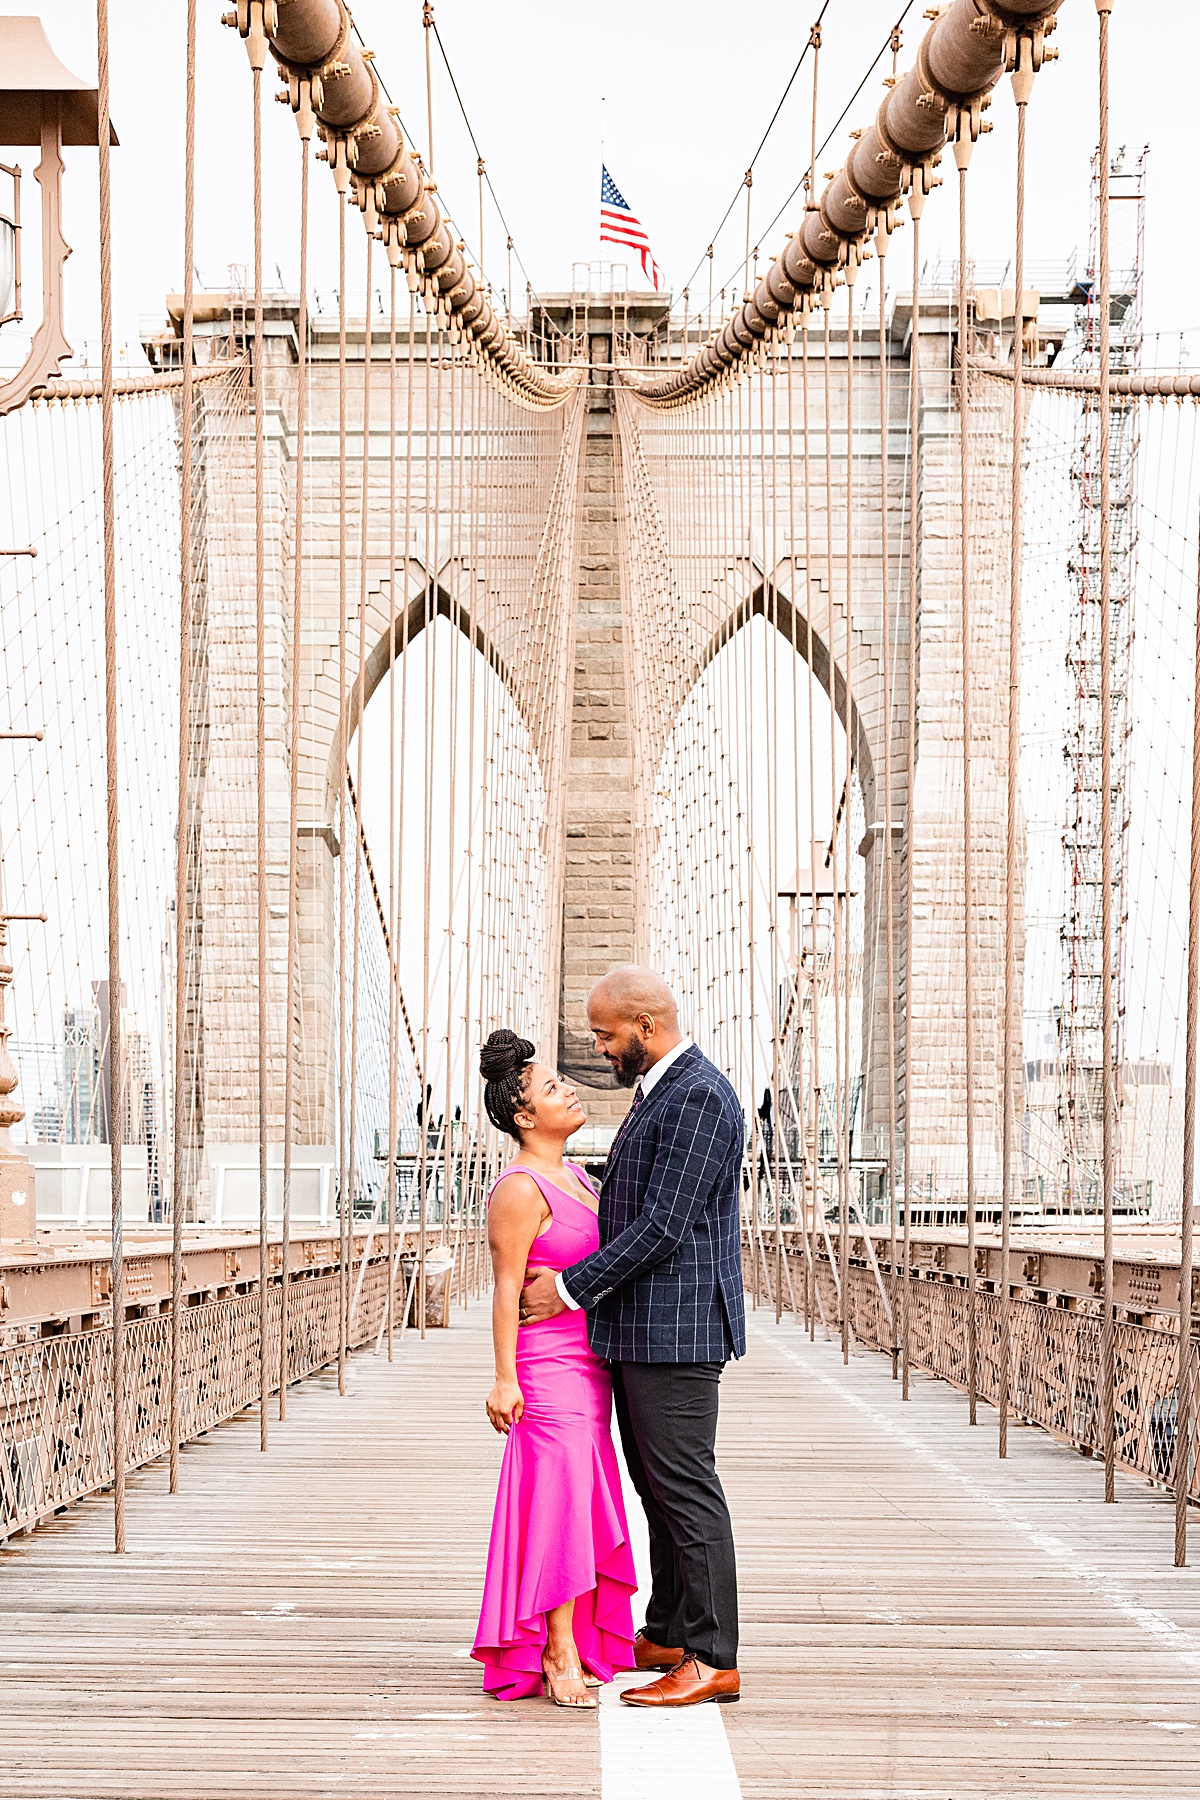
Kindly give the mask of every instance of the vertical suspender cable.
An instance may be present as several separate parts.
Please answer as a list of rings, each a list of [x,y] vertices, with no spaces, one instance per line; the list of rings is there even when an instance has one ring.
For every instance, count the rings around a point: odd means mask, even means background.
[[[825,530],[829,673],[831,824],[828,856],[832,894],[834,1087],[832,1111],[837,1175],[839,1324],[844,1355],[848,1339],[847,1294],[841,1278],[848,1259],[842,1248],[847,1235],[848,1182],[844,1154],[845,1146],[842,1126],[845,1073],[842,1060],[842,961],[846,903],[839,877],[838,841],[841,809],[837,778],[837,683],[835,594],[833,574],[833,525],[831,379],[830,354],[832,293],[827,290],[821,296],[823,323]],[[849,737],[847,733],[847,788],[849,781]]]
[[[1174,1563],[1178,1568],[1186,1565],[1188,1500],[1191,1477],[1191,1446],[1194,1428],[1192,1314],[1193,1208],[1195,1189],[1197,1042],[1200,1019],[1200,532],[1198,546],[1193,669],[1193,724],[1191,797],[1182,1187],[1180,1230],[1180,1271],[1174,1447],[1175,1532]]]
[[[346,196],[339,191],[338,380],[338,720],[334,762],[337,784],[336,808],[339,824],[337,978],[338,1062],[337,1101],[339,1263],[338,1267],[338,1392],[345,1394],[345,1327],[349,1290],[346,1227],[349,1182],[346,1101],[347,1090],[346,951],[346,867],[351,826],[347,819],[345,788],[348,708],[346,690],[347,653],[346,632],[347,583],[347,453],[346,442],[347,394]]]
[[[1115,1503],[1115,1332],[1113,1210],[1114,1205],[1116,1093],[1113,942],[1114,937],[1113,894],[1111,577],[1112,573],[1110,438],[1111,431],[1110,354],[1109,126],[1109,31],[1112,0],[1096,0],[1099,30],[1099,244],[1099,340],[1100,588],[1099,620],[1101,741],[1102,1131],[1103,1273],[1103,1313],[1101,1351],[1101,1429],[1106,1503]]]
[[[311,112],[303,107],[297,115],[301,136],[297,401],[296,405],[294,518],[293,523],[293,585],[289,682],[290,690],[288,872],[288,934],[286,967],[282,1225],[281,1229],[279,1417],[285,1420],[289,1371],[289,1294],[292,1164],[298,1070],[296,1005],[299,923],[299,782],[301,706],[301,649],[305,499],[304,482],[307,420],[308,328],[307,293]]]
[[[447,759],[447,923],[442,947],[446,970],[446,1013],[444,1039],[442,1154],[442,1243],[446,1240],[447,1225],[452,1223],[454,1156],[451,1104],[451,1083],[453,1063],[453,1003],[455,968],[455,935],[454,924],[456,885],[454,880],[455,800],[457,785],[457,719],[459,686],[453,648],[447,658],[449,687],[446,709],[449,723],[449,753]],[[455,645],[461,620],[458,584],[453,575],[461,565],[456,530],[462,489],[456,489],[456,474],[459,470],[456,400],[461,366],[455,346],[455,326],[446,335],[444,349],[450,356],[448,415],[448,494],[446,502],[448,518],[447,565],[451,572],[448,597],[451,647]],[[447,1282],[447,1306],[454,1275]],[[457,1244],[452,1249],[456,1266]]]
[[[897,1100],[895,978],[895,912],[893,839],[892,742],[893,708],[891,641],[892,625],[889,511],[889,372],[885,274],[889,230],[882,224],[876,235],[878,282],[880,480],[880,532],[883,708],[884,820],[883,874],[885,906],[888,1058],[888,1148],[889,1282],[892,1312],[892,1351],[893,1379],[898,1373],[895,1176],[897,1163]]]
[[[820,1180],[820,987],[817,954],[818,927],[817,872],[815,864],[815,755],[814,726],[815,674],[813,628],[813,591],[812,572],[808,329],[812,313],[806,310],[801,316],[803,390],[806,585],[809,676],[808,712],[810,881],[813,891],[810,897],[812,926],[811,967],[809,983],[811,1031],[810,1086],[812,1223],[809,1235],[808,1320],[810,1339],[815,1333],[814,1300],[820,1304],[815,1268],[816,1235],[818,1210],[824,1211]],[[822,34],[819,20],[811,26],[809,42],[813,52],[810,118],[810,157],[805,186],[807,208],[815,205],[815,176],[819,63]],[[832,634],[828,647],[830,706],[836,705]],[[833,900],[835,933],[837,899]],[[711,307],[711,250],[710,246],[710,311]]]
[[[771,748],[768,772],[770,809],[767,851],[769,882],[770,985],[767,996],[767,1013],[771,1028],[771,1078],[772,1130],[769,1174],[774,1208],[775,1246],[775,1312],[777,1323],[782,1317],[785,1272],[781,1190],[781,1145],[783,1121],[781,1106],[782,1072],[780,1026],[781,960],[779,926],[779,791],[781,760],[779,752],[779,575],[780,563],[778,485],[779,461],[778,428],[779,402],[778,379],[780,355],[777,342],[769,345],[771,436],[770,465],[772,476],[770,522],[771,614],[772,633],[764,633],[764,675],[769,684],[771,724]],[[794,608],[790,622],[794,664]],[[764,481],[764,542],[766,535],[766,502]]]
[[[396,830],[396,861],[393,867],[394,892],[393,935],[397,960],[397,1009],[404,1022],[414,1064],[409,1081],[416,1080],[419,1093],[423,1093],[423,1065],[418,1063],[416,1045],[399,984],[399,962],[403,940],[404,898],[402,879],[404,866],[408,754],[408,700],[410,661],[409,656],[412,572],[411,549],[412,544],[413,466],[414,350],[416,326],[416,286],[410,284],[406,344],[405,407],[405,486],[402,535],[401,620],[398,654],[400,673],[400,758]],[[400,1323],[400,1336],[406,1331],[416,1277],[414,1272],[407,1285]],[[403,1230],[398,1235],[396,1257],[400,1254],[406,1236]],[[405,1188],[405,1213],[407,1218],[409,1189]],[[399,1208],[400,1179],[397,1175],[397,1204]],[[393,1280],[398,1265],[393,1257]],[[400,1131],[400,1108],[396,1130]]]
[[[970,374],[967,281],[967,174],[973,143],[968,126],[961,119],[953,150],[959,175],[958,356],[960,515],[960,626],[962,662],[963,900],[967,1250],[967,1382],[969,1422],[977,1424],[978,1328],[975,1258],[976,1204],[975,1090],[976,1070],[974,862],[972,803],[973,723],[973,685],[969,531],[970,521]]]
[[[911,1274],[913,1091],[913,927],[916,794],[919,602],[918,566],[919,550],[918,489],[919,469],[920,385],[920,219],[925,197],[923,182],[915,182],[908,199],[912,228],[912,271],[909,421],[908,558],[907,583],[908,610],[906,823],[905,849],[904,1056],[904,1144],[903,1148],[904,1200],[903,1250],[901,1261],[902,1298],[900,1335],[902,1399],[910,1398],[911,1328]]]
[[[393,933],[397,959],[397,1009],[403,1002],[399,987],[399,963],[404,917],[402,880],[405,838],[405,808],[407,789],[409,648],[410,636],[410,592],[412,584],[412,561],[413,461],[414,357],[416,318],[416,290],[410,286],[406,351],[405,433],[405,487],[403,525],[402,615],[400,648],[401,670],[401,707],[400,728],[401,760],[396,838],[399,856],[392,872],[395,885],[395,901]],[[400,1326],[401,1337],[407,1328],[411,1298],[417,1277],[415,1267],[405,1293]],[[405,1012],[406,1030],[415,1065],[417,1061],[417,1046]],[[418,1092],[424,1092],[424,1061],[415,1070]],[[393,1258],[393,1281],[395,1277],[395,1262]]]
[[[428,171],[430,179],[434,179],[433,112],[432,89],[431,31],[434,26],[434,7],[430,0],[423,0],[423,26],[424,30],[427,113],[427,143]]]
[[[1006,1457],[1011,1368],[1011,1309],[1010,1276],[1011,1228],[1016,1146],[1016,1059],[1019,1054],[1022,998],[1018,984],[1016,901],[1019,851],[1020,651],[1021,603],[1021,533],[1023,406],[1023,306],[1026,133],[1027,106],[1033,78],[1029,40],[1018,37],[1012,84],[1017,110],[1015,289],[1013,336],[1013,400],[1011,458],[1010,581],[1007,729],[1005,930],[1003,1065],[1002,1208],[1001,1282],[999,1313],[999,1456]]]
[[[388,588],[390,599],[388,622],[388,683],[389,705],[388,810],[389,816],[387,890],[389,894],[390,935],[388,1035],[388,1145],[385,1176],[385,1196],[387,1231],[387,1281],[385,1315],[388,1362],[394,1358],[394,1298],[395,1294],[398,1112],[399,948],[396,927],[396,893],[398,882],[396,839],[396,706],[395,682],[397,597],[396,560],[397,466],[396,454],[397,368],[397,266],[390,267],[389,355]],[[407,608],[407,589],[400,590],[400,605]]]
[[[843,967],[843,1089],[845,1152],[845,1175],[839,1243],[843,1299],[841,1334],[843,1361],[848,1364],[851,1327],[849,1297],[849,1217],[853,1176],[851,1165],[853,1109],[850,1069],[851,927],[850,895],[851,819],[851,794],[855,763],[854,691],[853,683],[854,531],[854,435],[855,325],[854,302],[857,268],[852,259],[846,267],[847,316],[846,387],[845,624],[846,659],[844,672],[846,759],[844,810],[846,825],[845,870],[845,949]]]
[[[816,675],[815,670],[813,554],[812,527],[810,377],[808,333],[812,315],[806,307],[800,318],[802,356],[801,369],[802,393],[805,582],[807,659],[808,663],[807,726],[809,812],[808,851],[810,870],[810,964],[808,984],[810,1012],[809,1076],[807,1110],[811,1205],[811,1219],[806,1211],[806,1321],[811,1339],[815,1334],[815,1307],[820,1304],[815,1269],[818,1212],[823,1206],[819,1163],[820,1141],[820,1050],[818,944],[818,910],[814,853],[816,820],[815,726]]]
[[[253,363],[254,421],[256,729],[257,993],[258,1083],[260,1450],[268,1448],[268,1325],[267,1004],[268,957],[266,739],[265,503],[265,348],[263,306],[263,258],[261,64],[253,65],[254,342]]]
[[[125,1551],[125,1475],[127,1448],[124,1349],[125,1345],[122,1167],[125,1087],[120,954],[117,687],[118,674],[112,290],[109,29],[107,0],[97,0],[98,108],[100,250],[102,497],[103,504],[104,624],[109,1035],[108,1039],[111,1191],[111,1261],[114,1549],[117,1554]]]
[[[433,708],[430,678],[430,664],[436,609],[436,564],[437,518],[431,507],[433,484],[432,452],[433,404],[431,373],[432,342],[430,300],[427,293],[424,298],[424,533],[422,555],[424,582],[424,627],[422,641],[424,685],[422,715],[423,753],[422,821],[424,886],[423,891],[422,1017],[420,1042],[419,1165],[419,1205],[417,1262],[416,1321],[422,1339],[426,1329],[425,1271],[429,1218],[428,1213],[429,1141],[432,1086],[428,1079],[429,1061],[431,853],[431,763],[433,732]]]
[[[188,1022],[188,958],[191,918],[188,881],[191,831],[189,796],[191,733],[192,607],[192,535],[193,437],[194,227],[197,0],[186,0],[186,62],[182,350],[183,382],[181,391],[179,736],[175,886],[175,925],[173,1049],[172,1214],[169,1425],[169,1485],[171,1493],[178,1492],[181,1425],[182,1269],[189,1089],[184,1077],[184,1045]]]
[[[358,1174],[356,1155],[361,958],[360,945],[363,854],[360,847],[364,769],[364,723],[366,692],[366,643],[368,559],[370,422],[372,344],[372,265],[374,236],[368,229],[366,237],[362,419],[362,449],[360,489],[359,595],[357,633],[356,729],[357,739],[355,801],[350,822],[353,837],[354,887],[351,960],[351,1020],[349,1066],[349,1144],[347,1300],[345,1327],[347,1352],[351,1327],[349,1289],[354,1249],[354,1195]]]
[[[798,909],[800,872],[803,867],[800,830],[800,753],[799,720],[800,687],[799,598],[797,589],[796,530],[795,410],[793,348],[796,318],[789,319],[784,337],[786,359],[788,528],[787,537],[788,598],[790,603],[792,776],[792,809],[797,880],[793,905]],[[804,1129],[800,1113],[800,1096],[803,1090],[803,1042],[802,977],[797,942],[794,933],[783,960],[789,987],[788,1007],[795,1020],[794,1036],[801,1049],[793,1086],[790,1069],[784,1072],[788,1084],[790,1117],[795,1131],[796,1158],[787,1153],[789,1184],[794,1200],[798,1205],[803,1248],[802,1274],[807,1264],[807,1219],[804,1192]],[[778,1276],[780,1283],[793,1258],[797,1240],[793,1234],[790,1259],[786,1256]],[[777,1107],[776,1126],[777,1143],[782,1142],[783,1122]],[[802,1316],[792,1288],[792,1310],[798,1324]],[[807,1308],[807,1284],[803,1293]]]

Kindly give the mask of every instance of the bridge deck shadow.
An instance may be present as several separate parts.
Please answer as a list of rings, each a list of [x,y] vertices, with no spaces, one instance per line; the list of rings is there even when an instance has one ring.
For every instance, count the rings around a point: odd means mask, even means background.
[[[128,1556],[113,1557],[108,1503],[94,1498],[0,1554],[0,1759],[5,1800],[309,1800],[309,1796],[565,1796],[627,1800],[611,1769],[605,1780],[597,1723],[538,1703],[488,1704],[468,1658],[500,1448],[482,1417],[491,1364],[484,1305],[424,1341],[406,1338],[393,1365],[365,1354],[352,1362],[345,1401],[327,1375],[296,1388],[266,1457],[259,1456],[256,1419],[242,1418],[184,1449],[181,1495],[169,1497],[164,1467],[144,1472],[130,1486]],[[759,1313],[752,1321],[750,1357],[726,1378],[722,1462],[738,1535],[744,1623],[744,1702],[722,1714],[744,1796],[793,1800],[890,1796],[1194,1796],[1200,1747],[1200,1575],[1171,1568],[1172,1509],[1164,1496],[1122,1479],[1116,1509],[1102,1506],[1100,1470],[1034,1431],[1015,1431],[1008,1465],[997,1465],[992,1414],[971,1433],[960,1395],[924,1379],[903,1407],[884,1358],[864,1353],[843,1370],[838,1349]]]

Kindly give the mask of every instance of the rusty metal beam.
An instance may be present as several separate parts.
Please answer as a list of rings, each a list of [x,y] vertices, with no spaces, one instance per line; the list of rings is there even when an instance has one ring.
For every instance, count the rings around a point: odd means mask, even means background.
[[[1098,1317],[1103,1289],[1102,1250],[1071,1246],[1045,1229],[1022,1234],[1017,1227],[1010,1250],[1010,1282],[1014,1294],[1070,1310],[1095,1302]],[[1114,1258],[1114,1299],[1119,1310],[1136,1321],[1151,1315],[1178,1318],[1182,1269],[1166,1225],[1162,1232],[1163,1254],[1122,1252]],[[910,1262],[911,1274],[923,1280],[944,1282],[966,1290],[969,1266],[966,1232],[913,1229]],[[977,1239],[974,1266],[977,1284],[985,1291],[998,1291],[1002,1278],[1000,1240]],[[850,1235],[850,1259],[853,1266],[871,1272],[866,1233],[860,1230]],[[879,1267],[889,1269],[887,1232],[869,1233]],[[802,1227],[783,1226],[784,1241],[791,1255],[802,1256]],[[1193,1270],[1192,1288],[1200,1310],[1200,1271]],[[1097,1240],[1102,1220],[1097,1216]]]
[[[56,1241],[44,1231],[35,1250],[6,1248],[0,1255],[0,1348],[17,1340],[14,1335],[54,1335],[62,1329],[88,1329],[111,1321],[111,1268],[108,1244],[98,1234],[93,1244],[81,1243],[77,1233]],[[258,1234],[222,1232],[218,1230],[190,1233],[184,1251],[184,1301],[190,1305],[257,1285],[260,1263]],[[168,1237],[140,1241],[132,1235],[127,1239],[126,1278],[127,1315],[131,1318],[159,1312],[169,1303],[171,1291],[171,1247]],[[338,1268],[339,1235],[332,1227],[328,1233],[316,1232],[292,1240],[290,1259],[295,1278],[330,1273]],[[268,1251],[268,1275],[277,1274],[281,1260],[281,1241],[272,1238]],[[360,1261],[369,1237],[369,1229],[356,1230],[353,1261]]]

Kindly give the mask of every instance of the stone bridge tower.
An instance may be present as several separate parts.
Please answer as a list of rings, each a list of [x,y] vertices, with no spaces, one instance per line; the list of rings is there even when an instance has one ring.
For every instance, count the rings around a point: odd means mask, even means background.
[[[876,368],[870,336],[857,349],[856,490],[864,500],[854,579],[851,730],[867,813],[860,882],[868,908],[863,988],[866,1123],[885,1124],[887,1051],[882,830],[883,732],[891,716],[897,978],[911,979],[916,1026],[910,1106],[914,1173],[944,1191],[961,1184],[963,1088],[961,853],[961,645],[958,623],[957,411],[949,371],[952,321],[943,302],[926,302],[915,482],[920,603],[918,761],[911,793],[914,854],[913,970],[904,970],[904,856],[911,790],[906,762],[908,309],[902,299],[892,312],[889,470],[894,695],[889,708],[882,681],[882,574],[871,509],[880,479]],[[612,385],[614,336],[648,335],[666,314],[664,296],[572,297],[544,303],[555,324],[588,344],[588,383],[572,418],[560,415],[545,442],[576,507],[566,562],[540,574],[573,600],[560,680],[571,686],[570,740],[562,767],[561,877],[555,892],[562,957],[541,1034],[585,1093],[596,1149],[606,1143],[628,1103],[593,1056],[583,1014],[588,988],[611,964],[634,957],[646,895],[636,893],[627,580],[621,545],[638,526],[618,477],[634,454],[619,438]],[[206,521],[204,721],[196,787],[203,851],[204,1061],[225,1071],[201,1125],[206,1136],[251,1143],[256,1113],[254,1054],[243,1001],[253,965],[253,802],[248,722],[252,715],[253,498],[247,433],[234,427],[211,459]],[[310,345],[309,528],[306,537],[313,597],[304,676],[307,704],[302,770],[303,1018],[293,1023],[307,1048],[296,1141],[326,1147],[334,1138],[335,890],[342,845],[330,759],[340,715],[356,723],[353,643],[347,693],[337,683],[336,347],[330,324],[318,322]],[[974,604],[980,630],[975,671],[979,1038],[977,1109],[981,1192],[994,1184],[997,1166],[1003,887],[1004,694],[996,675],[1005,660],[1002,541],[1006,479],[996,415],[978,409]],[[297,356],[295,303],[268,307],[269,877],[272,969],[282,968],[285,942],[287,845],[286,665],[294,541],[291,513]],[[845,566],[836,531],[830,560],[807,572],[796,552],[768,572],[755,545],[730,545],[722,617],[710,620],[710,648],[762,607],[767,584],[799,617],[796,642],[811,641],[815,674],[845,718]],[[428,577],[412,545],[408,593],[388,560],[386,507],[372,505],[367,551],[369,692],[386,671],[389,643],[417,630],[427,607]],[[474,632],[471,569],[439,567],[436,610],[452,615],[479,649],[517,668],[520,644],[487,643]],[[357,519],[362,440],[351,379],[349,514]],[[283,1042],[282,983],[272,998],[272,1037]],[[844,382],[834,382],[835,508],[839,406],[844,411]],[[373,488],[386,452],[384,420],[371,459]],[[903,1067],[902,1006],[898,995],[896,1062]],[[361,325],[350,348],[361,372]],[[702,437],[703,409],[696,410],[691,439]],[[537,707],[526,710],[536,743]]]

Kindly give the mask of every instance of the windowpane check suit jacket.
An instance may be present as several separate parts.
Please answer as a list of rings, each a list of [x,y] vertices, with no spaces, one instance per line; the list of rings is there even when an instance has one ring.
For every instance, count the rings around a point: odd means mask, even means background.
[[[692,1046],[662,1075],[613,1143],[601,1188],[599,1214],[601,1249],[563,1272],[567,1291],[587,1312],[590,1343],[597,1354],[612,1361],[659,1363],[723,1361],[746,1352],[741,1251],[740,1192],[745,1123],[733,1086],[696,1046]]]

